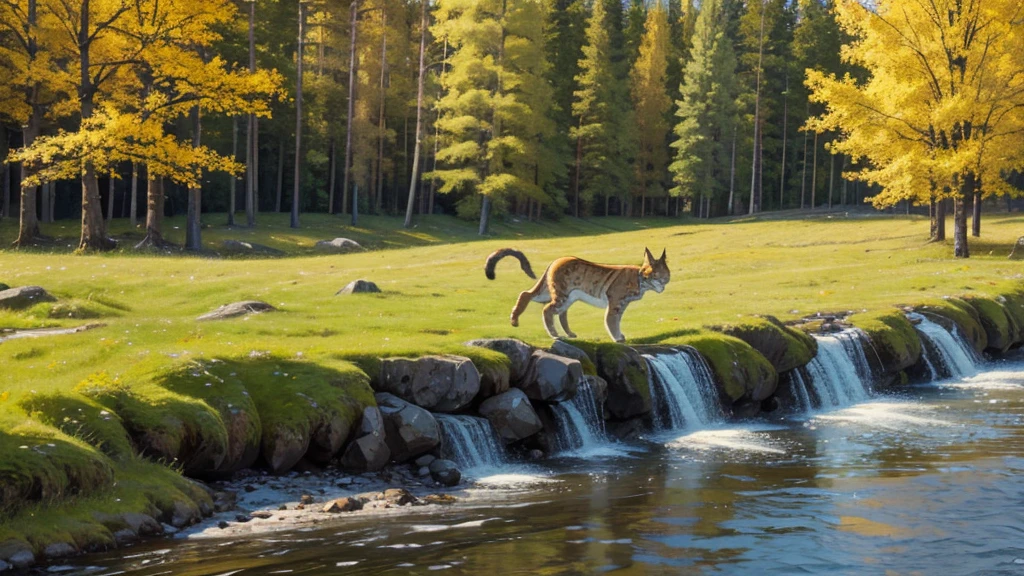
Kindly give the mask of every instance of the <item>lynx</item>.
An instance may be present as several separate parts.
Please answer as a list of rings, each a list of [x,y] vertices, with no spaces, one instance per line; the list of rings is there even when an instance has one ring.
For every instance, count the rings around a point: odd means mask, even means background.
[[[625,339],[620,329],[621,318],[628,304],[639,299],[648,291],[662,292],[671,278],[665,252],[656,260],[646,247],[641,266],[599,264],[573,257],[559,258],[550,264],[538,282],[530,289],[520,294],[510,316],[511,326],[518,326],[519,318],[530,302],[544,303],[543,319],[546,330],[552,338],[560,338],[553,321],[556,314],[566,335],[571,338],[577,337],[568,324],[567,309],[578,300],[594,306],[606,308],[605,325],[611,339],[622,343]],[[493,281],[496,264],[504,257],[512,256],[518,259],[524,272],[531,278],[536,278],[526,256],[518,250],[507,248],[492,253],[486,260],[485,275]]]

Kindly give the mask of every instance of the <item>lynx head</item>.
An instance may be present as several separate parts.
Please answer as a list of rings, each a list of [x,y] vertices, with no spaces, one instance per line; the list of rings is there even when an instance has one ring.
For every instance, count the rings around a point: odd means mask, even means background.
[[[666,285],[670,280],[670,271],[667,265],[665,250],[659,258],[655,259],[649,249],[645,248],[643,263],[640,268],[641,284],[642,289],[649,289],[659,293],[663,292]]]

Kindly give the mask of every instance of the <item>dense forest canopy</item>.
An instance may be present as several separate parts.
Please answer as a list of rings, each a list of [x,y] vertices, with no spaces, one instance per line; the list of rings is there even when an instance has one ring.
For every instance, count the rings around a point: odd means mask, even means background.
[[[0,152],[4,157],[2,215],[19,218],[19,245],[33,242],[40,218],[81,217],[81,249],[110,248],[104,223],[116,215],[145,226],[145,245],[162,245],[161,220],[166,213],[189,213],[187,248],[200,249],[201,213],[226,212],[228,225],[244,209],[246,226],[259,226],[259,211],[292,210],[292,226],[300,226],[300,213],[315,211],[343,215],[356,224],[361,213],[424,214],[447,211],[478,220],[481,235],[496,215],[540,218],[693,214],[698,217],[862,203],[866,198],[880,208],[902,202],[930,207],[933,238],[943,240],[946,204],[955,208],[955,255],[967,257],[967,213],[973,210],[975,235],[980,234],[980,211],[986,197],[1017,195],[1024,153],[1024,7],[1015,0],[877,0],[492,0],[0,0]]]

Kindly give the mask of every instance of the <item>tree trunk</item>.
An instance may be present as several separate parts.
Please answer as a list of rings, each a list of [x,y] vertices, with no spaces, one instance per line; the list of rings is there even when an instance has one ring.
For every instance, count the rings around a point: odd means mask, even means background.
[[[258,141],[255,115],[249,113],[247,122],[246,163],[246,192],[245,199],[246,221],[249,228],[255,227],[256,219],[256,159],[257,153],[256,146]],[[249,46],[249,74],[255,73],[255,48],[254,27],[256,2],[251,0],[249,8],[248,36]],[[233,223],[233,213],[230,217],[229,224]]]
[[[352,0],[350,13],[350,51],[348,96],[346,122],[346,137],[345,160],[343,170],[343,203],[342,214],[345,211],[349,195],[350,169],[352,162],[352,128],[354,113],[355,85],[356,69],[357,62],[356,53],[357,24],[358,16],[358,0]],[[357,225],[357,216],[354,210],[352,216],[352,226]],[[357,205],[357,191],[353,189],[353,206]]]
[[[819,133],[815,132],[814,139],[812,159],[812,169],[811,192],[811,201],[810,208],[812,209],[816,208],[816,176],[817,170],[818,134]]]
[[[756,78],[755,97],[754,131],[753,144],[752,173],[750,203],[747,213],[752,214],[761,210],[760,168],[761,160],[760,155],[761,149],[760,126],[761,122],[760,109],[760,94],[762,65],[763,61],[765,6],[763,1],[760,6],[759,58]]]
[[[39,225],[37,215],[37,186],[25,184],[28,178],[35,174],[33,167],[25,163],[21,163],[21,188],[19,234],[13,245],[18,246],[28,246],[39,234]],[[23,130],[23,146],[26,148],[32,145],[39,133],[41,122],[41,111],[34,107],[28,123]]]
[[[196,176],[198,181],[188,188],[188,193],[185,248],[190,251],[200,252],[202,248],[201,233],[201,185],[202,169],[198,168],[199,172]],[[192,148],[199,148],[201,140],[201,123],[199,106],[193,106],[190,112],[190,118],[192,126]]]
[[[328,190],[328,214],[335,214],[335,197],[337,153],[336,152],[336,140],[332,135],[329,144],[329,167]]]
[[[846,206],[847,204],[847,180],[843,178],[843,173],[847,165],[848,159],[847,155],[841,155],[842,160],[840,168],[840,173],[839,175],[841,183],[841,205]]]
[[[233,174],[228,174],[229,180],[229,196],[227,220],[227,226],[234,226],[235,222],[237,179]],[[232,116],[232,148],[231,157],[232,161],[237,161],[238,135],[238,121],[237,116]]]
[[[929,218],[930,222],[929,233],[929,241],[935,241],[937,230],[937,210],[936,205],[937,203],[934,194],[931,195],[929,205]]]
[[[946,236],[945,233],[946,211],[946,202],[944,198],[936,202],[935,211],[935,220],[936,224],[933,239],[936,241],[944,241]]]
[[[95,167],[91,160],[85,160],[82,172],[82,214],[79,250],[87,250],[96,249],[105,250],[113,248],[114,244],[107,236],[103,216],[98,182]],[[80,81],[79,88],[80,114],[80,125],[86,123],[93,114],[94,87],[92,81],[90,59],[91,36],[89,20],[91,14],[90,0],[83,0],[80,4],[78,28],[79,64]]]
[[[982,197],[980,192],[975,192],[973,196],[972,232],[972,236],[976,237],[980,237],[981,229],[982,198]]]
[[[147,204],[146,227],[146,236],[136,247],[137,249],[149,246],[160,248],[167,244],[162,237],[162,222],[164,210],[164,190],[162,178],[151,173],[147,166]]]
[[[482,236],[488,232],[489,224],[489,219],[491,204],[490,196],[484,195],[481,208],[481,215],[479,225],[478,234]]]
[[[784,210],[784,200],[786,169],[786,155],[788,119],[788,106],[789,84],[789,77],[787,71],[786,78],[786,88],[784,94],[784,107],[783,128],[782,155],[780,171],[781,172],[780,179],[779,202],[778,210]]]
[[[39,200],[40,210],[38,215],[42,223],[49,223],[50,207],[50,183],[48,182],[43,184],[40,188]]]
[[[377,177],[373,212],[379,214],[381,211],[384,182],[384,153],[386,130],[385,122],[386,76],[387,37],[386,33],[387,25],[386,11],[382,9],[382,40],[381,63],[379,86],[378,144]]]
[[[414,139],[414,147],[412,169],[404,224],[405,228],[411,228],[415,195],[418,178],[422,133],[423,99],[425,76],[425,53],[427,30],[429,19],[429,5],[427,0],[422,0],[421,29],[417,90],[416,121]]]
[[[807,158],[808,130],[804,130],[804,139],[802,163],[801,190],[800,201],[800,209],[802,210],[806,208],[806,194]],[[808,99],[807,110],[805,116],[809,118],[809,101]]]
[[[131,195],[129,212],[131,229],[134,230],[137,224],[137,210],[138,174],[138,165],[134,162],[132,165],[132,170],[130,190]]]
[[[108,182],[108,195],[107,212],[105,220],[108,224],[112,220],[114,211],[113,211],[115,195],[115,178],[113,174],[110,174]],[[48,213],[48,204],[46,207]]]
[[[828,193],[828,201],[827,206],[830,211],[832,209],[834,186],[835,158],[834,154],[829,156],[830,166],[829,176]]]
[[[284,160],[285,158],[285,141],[284,137],[280,137],[278,151],[279,149],[276,190],[275,212],[280,214],[282,205],[283,189]]]
[[[582,137],[577,137],[576,157],[574,190],[575,194],[574,207],[574,217],[579,218],[580,214],[580,185],[581,173],[582,151]],[[582,128],[582,117],[581,115],[579,124]]]
[[[305,5],[300,2],[299,6],[297,51],[296,58],[297,62],[296,95],[296,121],[294,177],[290,224],[290,228],[299,228],[299,216],[300,204],[302,155],[301,154],[303,88],[304,33],[305,21]]]
[[[734,123],[734,132],[732,140],[731,152],[730,169],[729,194],[727,208],[727,214],[732,216],[734,212],[735,190],[736,158],[736,146],[738,134],[738,126]]]
[[[973,198],[975,185],[975,175],[969,172],[962,176],[961,188],[956,195],[954,201],[954,256],[958,258],[969,258],[967,215],[967,208],[966,203]]]

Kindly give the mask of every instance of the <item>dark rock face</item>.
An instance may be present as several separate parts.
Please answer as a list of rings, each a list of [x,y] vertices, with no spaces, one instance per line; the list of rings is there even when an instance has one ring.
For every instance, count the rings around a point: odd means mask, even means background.
[[[530,362],[534,348],[518,339],[504,338],[497,339],[481,339],[469,341],[465,345],[487,348],[505,354],[511,360],[511,365],[509,378],[511,385],[520,386],[529,374]],[[491,395],[499,394],[508,389],[506,386],[505,390],[497,390]]]
[[[335,513],[356,511],[362,509],[364,504],[362,500],[350,497],[344,497],[329,501],[321,510],[326,513]]]
[[[364,409],[359,432],[360,436],[346,447],[341,460],[342,466],[347,469],[360,472],[381,470],[391,458],[391,453],[385,441],[386,434],[383,417],[378,407],[368,407]]]
[[[647,365],[640,353],[630,347],[614,344],[605,344],[598,348],[597,367],[599,375],[607,382],[607,398],[605,404],[607,412],[615,419],[626,420],[649,413],[652,408]]]
[[[439,426],[430,412],[387,393],[379,393],[375,395],[385,425],[387,445],[391,452],[392,459],[397,462],[404,462],[431,450],[440,444],[441,439]]]
[[[350,239],[338,237],[331,240],[322,240],[317,242],[315,246],[317,250],[330,253],[340,254],[364,250],[360,244]]]
[[[260,244],[234,240],[224,240],[221,244],[222,251],[231,254],[243,254],[265,256],[282,256],[286,254],[283,251]]]
[[[470,403],[480,390],[480,375],[470,359],[458,356],[426,356],[417,359],[395,358],[384,359],[381,363],[380,381],[377,387],[379,391],[393,394],[406,401],[435,412],[454,412]]]
[[[23,287],[12,288],[0,291],[0,309],[19,310],[30,307],[40,302],[53,302],[57,300],[40,286],[21,286]]]
[[[542,430],[542,424],[537,414],[532,407],[528,398],[524,392],[518,389],[513,389],[484,401],[478,409],[479,414],[489,420],[506,445],[528,437]]]
[[[535,350],[531,357],[528,375],[519,387],[532,400],[553,402],[571,399],[575,394],[579,382],[583,375],[581,363],[577,360],[558,356],[542,350]]]
[[[579,348],[562,340],[555,340],[549,350],[554,354],[565,357],[574,359],[580,361],[585,373],[590,373],[595,369],[594,360],[589,357],[586,352]]]
[[[381,291],[377,285],[374,282],[362,279],[358,279],[351,282],[341,289],[334,295],[345,295],[361,293],[380,293]]]
[[[429,466],[430,475],[433,480],[444,486],[449,487],[457,485],[461,479],[461,473],[453,461],[442,459],[435,459]]]
[[[250,314],[267,312],[276,310],[276,308],[269,304],[261,301],[249,300],[251,301],[242,301],[224,305],[219,307],[215,310],[200,316],[196,319],[202,321],[227,319]]]

